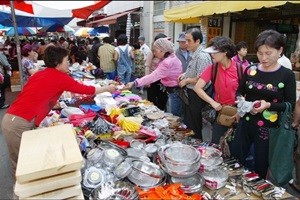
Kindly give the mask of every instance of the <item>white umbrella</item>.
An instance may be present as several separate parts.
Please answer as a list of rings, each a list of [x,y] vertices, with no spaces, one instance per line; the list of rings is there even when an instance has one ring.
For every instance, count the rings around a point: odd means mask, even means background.
[[[128,43],[130,43],[130,39],[131,25],[132,27],[131,21],[131,17],[130,13],[128,13],[126,27],[126,34],[128,41]]]
[[[84,37],[88,37],[89,35],[88,31],[89,32],[92,28],[89,28],[86,27],[82,28],[81,28],[77,30],[74,34],[76,36],[81,37],[79,36]]]

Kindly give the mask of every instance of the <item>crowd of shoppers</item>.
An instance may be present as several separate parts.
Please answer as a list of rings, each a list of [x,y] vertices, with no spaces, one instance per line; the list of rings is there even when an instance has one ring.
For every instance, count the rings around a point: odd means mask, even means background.
[[[111,91],[115,89],[111,86],[100,89],[75,83],[67,74],[67,67],[76,61],[79,54],[83,57],[81,64],[87,61],[92,62],[97,68],[101,68],[106,75],[106,79],[118,80],[125,85],[126,90],[137,86],[143,94],[143,88],[147,88],[147,99],[155,104],[159,109],[170,112],[174,115],[181,117],[182,124],[194,132],[194,138],[203,140],[202,131],[203,127],[201,109],[208,104],[218,113],[224,105],[236,106],[237,98],[255,103],[260,102],[260,106],[241,117],[235,115],[237,125],[233,141],[230,146],[232,155],[244,164],[252,148],[254,160],[254,170],[263,178],[267,178],[268,167],[268,156],[269,128],[277,126],[280,113],[285,110],[285,102],[290,102],[294,108],[296,100],[296,90],[295,77],[287,64],[282,64],[280,59],[284,59],[285,39],[281,34],[273,30],[267,30],[260,33],[257,37],[254,46],[260,63],[250,64],[246,57],[248,50],[248,44],[244,41],[240,41],[235,45],[230,38],[222,36],[215,37],[210,40],[207,48],[202,47],[203,37],[202,32],[196,27],[181,33],[176,41],[179,45],[178,49],[174,49],[174,45],[167,36],[161,33],[156,36],[150,49],[146,44],[144,35],[138,36],[138,43],[128,45],[128,37],[124,34],[120,34],[115,45],[113,37],[105,37],[102,41],[96,37],[92,40],[74,42],[62,37],[57,41],[52,41],[48,44],[41,40],[39,47],[35,43],[22,45],[22,68],[24,76],[24,81],[28,82],[19,96],[7,111],[2,122],[3,133],[8,144],[11,161],[15,170],[20,140],[22,132],[33,128],[42,120],[53,106],[63,90],[79,93],[94,94],[105,91]],[[212,125],[212,132],[211,143],[218,143],[228,128],[215,121]],[[38,72],[33,66],[35,51],[41,59],[45,59],[46,69]],[[4,84],[6,75],[11,70],[11,66],[9,62],[1,64],[4,70],[0,79],[0,86]],[[300,112],[300,100],[297,101],[293,126],[298,129]],[[188,103],[184,103],[179,96],[179,89],[183,89],[187,93]],[[205,89],[208,84],[213,84],[214,96],[207,94]],[[7,108],[9,105],[4,104],[5,98],[1,89],[0,108]],[[16,55],[13,50],[9,55],[9,60],[14,60]],[[47,79],[54,76],[58,78],[55,84]],[[300,186],[298,177],[293,183],[296,188]],[[242,73],[241,78],[238,72],[240,66]],[[34,73],[38,74],[43,80],[38,79]],[[166,109],[169,100],[169,110]],[[43,81],[48,84],[39,84]],[[33,103],[36,107],[32,110]]]

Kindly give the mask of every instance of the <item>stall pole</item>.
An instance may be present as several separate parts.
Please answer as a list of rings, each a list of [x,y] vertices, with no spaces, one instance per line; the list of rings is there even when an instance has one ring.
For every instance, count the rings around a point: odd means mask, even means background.
[[[14,1],[10,0],[10,4],[12,17],[13,24],[15,32],[15,38],[17,50],[18,65],[19,71],[20,81],[21,89],[22,91],[24,83],[23,78],[22,66],[21,57],[21,51],[19,37],[17,26],[15,12],[14,5]]]

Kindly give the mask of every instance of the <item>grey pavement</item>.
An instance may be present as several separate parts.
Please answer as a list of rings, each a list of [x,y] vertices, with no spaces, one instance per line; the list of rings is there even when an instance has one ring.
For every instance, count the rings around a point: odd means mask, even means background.
[[[2,129],[0,127],[0,199],[13,199],[13,186],[15,181],[13,176],[12,173],[11,167],[8,155],[7,146],[4,137],[2,133]],[[6,104],[11,104],[16,98],[19,93],[20,92],[11,92],[8,88],[6,95]],[[3,116],[7,109],[0,109],[0,123],[2,120]],[[1,122],[0,125],[1,127]]]
[[[7,146],[1,130],[1,127],[0,129],[0,199],[13,199],[13,186],[15,181],[13,176],[12,175],[10,163],[7,150]],[[7,90],[6,97],[6,102],[7,104],[11,104],[16,98],[19,93],[20,92],[10,92],[10,90]],[[210,126],[205,125],[203,131],[203,137],[206,142],[210,139]],[[284,188],[286,188],[287,192],[288,192],[293,195],[297,198],[300,199],[300,193],[299,193],[287,184]],[[2,120],[3,116],[7,109],[0,109],[0,123]],[[141,95],[143,99],[145,99],[147,95],[147,93],[145,89],[143,95]],[[138,94],[138,90],[134,89],[133,90],[134,93]]]

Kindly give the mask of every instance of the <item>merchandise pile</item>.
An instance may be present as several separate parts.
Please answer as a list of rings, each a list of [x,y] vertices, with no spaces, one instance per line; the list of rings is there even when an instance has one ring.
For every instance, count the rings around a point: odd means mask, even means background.
[[[129,91],[124,90],[111,93],[102,93],[95,96],[76,95],[65,92],[60,98],[62,110],[52,110],[40,125],[38,131],[45,132],[50,128],[65,126],[68,124],[71,128],[84,164],[71,173],[77,173],[81,169],[80,183],[85,199],[228,199],[259,198],[279,198],[286,195],[284,189],[275,186],[269,182],[260,178],[253,172],[248,171],[235,158],[225,158],[219,145],[203,142],[193,138],[194,132],[181,126],[180,117],[161,111],[150,102]],[[118,83],[105,80],[97,83],[93,79],[93,84],[105,85]],[[78,182],[74,181],[75,185],[78,186]]]

